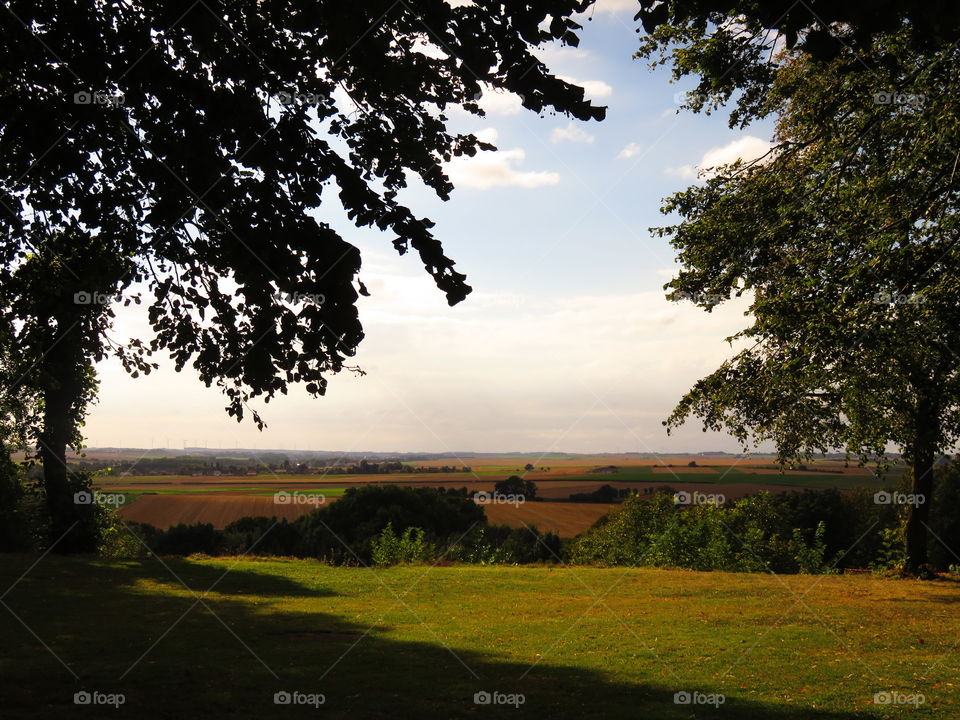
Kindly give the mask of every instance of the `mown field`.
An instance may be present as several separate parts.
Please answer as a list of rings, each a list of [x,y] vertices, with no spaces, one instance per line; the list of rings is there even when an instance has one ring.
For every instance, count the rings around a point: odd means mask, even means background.
[[[490,717],[623,718],[899,718],[960,716],[957,583],[885,580],[868,576],[773,576],[634,569],[409,566],[380,570],[333,568],[308,561],[223,558],[108,561],[50,556],[0,556],[0,586],[7,609],[0,608],[0,709],[4,718],[136,717],[141,718],[486,718]],[[122,709],[73,705],[74,692],[123,693]],[[273,704],[277,692],[324,695],[319,708]],[[524,696],[520,707],[474,704],[476,692]],[[673,698],[680,692],[725,696],[720,705],[677,705]],[[878,691],[913,699],[917,704],[874,704]]]

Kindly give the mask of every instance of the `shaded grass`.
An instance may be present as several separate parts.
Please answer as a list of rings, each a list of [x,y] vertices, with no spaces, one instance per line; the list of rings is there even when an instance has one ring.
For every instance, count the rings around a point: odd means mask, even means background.
[[[921,583],[846,576],[770,576],[641,569],[466,567],[398,567],[379,571],[327,567],[307,560],[167,559],[169,570],[155,560],[116,562],[47,556],[8,593],[3,601],[79,676],[77,680],[6,610],[0,606],[0,703],[4,718],[104,716],[107,710],[72,706],[73,692],[83,689],[126,693],[125,715],[149,718],[223,716],[246,718],[319,716],[365,718],[412,717],[755,718],[956,717],[958,659],[954,649],[959,592],[956,582]],[[319,710],[273,706],[274,691],[324,692],[327,703]],[[481,690],[525,694],[522,709],[473,705],[473,694]],[[727,701],[719,708],[673,704],[673,693],[681,690],[725,693]],[[872,705],[873,693],[887,689],[927,696],[920,708]],[[36,558],[0,556],[0,589],[11,586]],[[201,606],[172,574],[200,592],[214,585]]]

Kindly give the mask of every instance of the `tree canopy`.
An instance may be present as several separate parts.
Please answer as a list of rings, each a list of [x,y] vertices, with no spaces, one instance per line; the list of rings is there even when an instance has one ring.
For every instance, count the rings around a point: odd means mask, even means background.
[[[150,355],[168,351],[178,371],[191,365],[205,384],[219,386],[228,396],[228,412],[238,419],[250,412],[250,398],[269,399],[300,382],[311,395],[323,395],[329,376],[346,368],[364,334],[355,302],[364,292],[359,251],[335,230],[329,219],[343,214],[357,226],[388,232],[399,254],[413,250],[451,305],[463,300],[471,289],[431,230],[434,224],[403,204],[397,194],[410,184],[421,183],[446,200],[453,188],[443,168],[452,158],[494,147],[448,129],[451,108],[481,115],[482,92],[513,91],[532,112],[556,111],[582,120],[602,118],[605,110],[586,101],[583,90],[553,75],[532,51],[550,41],[577,45],[575,14],[590,5],[586,0],[523,4],[484,0],[456,7],[442,0],[372,0],[360,3],[284,0],[148,0],[135,4],[37,0],[6,3],[0,23],[0,308],[11,320],[3,338],[22,351],[18,385],[8,391],[37,398],[33,436],[40,445],[52,513],[66,513],[64,447],[76,438],[91,394],[93,362],[113,353],[134,376],[157,367]],[[118,343],[109,337],[112,304],[145,302],[153,336]]]
[[[911,509],[907,530],[908,562],[915,568],[927,561],[925,548],[934,459],[955,445],[960,431],[960,258],[958,213],[960,149],[960,53],[955,42],[932,53],[917,51],[906,31],[881,37],[858,57],[871,71],[849,73],[849,56],[819,62],[795,51],[783,58],[768,99],[778,116],[776,145],[764,159],[710,170],[701,183],[671,197],[662,209],[680,214],[680,223],[657,230],[679,250],[680,274],[668,285],[673,300],[690,299],[708,310],[736,295],[750,298],[750,325],[733,337],[745,347],[687,393],[667,422],[672,428],[695,414],[710,428],[729,430],[744,442],[774,441],[783,461],[842,447],[863,457],[882,455],[893,444],[913,463],[914,489],[926,502]]]
[[[780,50],[796,51],[816,60],[838,62],[845,72],[858,73],[870,68],[859,55],[872,53],[875,40],[898,31],[914,52],[927,55],[960,38],[960,5],[950,0],[762,0],[640,0],[637,16],[645,30],[638,56],[655,58],[655,64],[670,64],[675,78],[697,77],[697,88],[689,94],[687,106],[695,110],[714,109],[733,100],[730,125],[745,125],[776,110],[768,95],[780,65]]]
[[[397,251],[414,250],[452,305],[471,290],[430,230],[432,223],[401,204],[396,195],[415,176],[444,199],[453,190],[442,164],[483,147],[475,137],[450,133],[446,113],[454,106],[482,115],[477,96],[484,88],[517,92],[534,112],[550,107],[581,119],[603,117],[578,88],[552,75],[530,50],[549,40],[577,43],[572,13],[586,4],[572,0],[532,6],[483,2],[455,8],[440,0],[361,3],[345,11],[341,3],[245,0],[238,2],[145,2],[132,7],[119,3],[13,2],[0,20],[3,45],[0,57],[0,135],[4,148],[0,162],[0,267],[7,280],[31,253],[58,254],[37,240],[57,231],[94,236],[126,265],[106,293],[142,282],[153,291],[148,313],[157,337],[130,351],[170,350],[179,369],[191,362],[205,382],[220,384],[230,397],[230,413],[241,416],[245,398],[284,392],[289,383],[303,381],[311,393],[323,393],[327,374],[341,370],[364,335],[354,304],[361,292],[359,252],[313,211],[335,201],[358,226],[375,226],[392,234]],[[444,57],[421,49],[434,44]]]

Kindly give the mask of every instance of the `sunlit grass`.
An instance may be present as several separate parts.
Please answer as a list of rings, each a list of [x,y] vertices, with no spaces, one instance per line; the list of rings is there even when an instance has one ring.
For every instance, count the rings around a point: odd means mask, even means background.
[[[493,717],[506,710],[473,705],[473,693],[483,690],[525,694],[525,704],[516,716],[635,718],[641,705],[655,718],[955,717],[957,702],[956,608],[960,590],[955,582],[907,582],[863,576],[774,576],[635,569],[398,566],[387,570],[332,568],[309,561],[223,558],[157,561],[113,562],[47,556],[3,600],[81,677],[77,682],[9,612],[0,624],[3,717],[28,717],[32,707],[72,711],[72,695],[79,687],[126,693],[125,712],[147,718],[225,713],[241,717],[274,717],[273,693],[283,689],[325,693],[324,717],[393,717],[398,712],[424,718]],[[721,707],[674,705],[673,693],[683,690],[726,695]],[[920,707],[874,705],[873,694],[885,690],[926,696]],[[0,557],[0,581],[5,589],[34,561],[31,557]],[[122,681],[118,678],[157,640],[161,640]],[[214,586],[192,610],[196,597],[175,575],[199,594]]]

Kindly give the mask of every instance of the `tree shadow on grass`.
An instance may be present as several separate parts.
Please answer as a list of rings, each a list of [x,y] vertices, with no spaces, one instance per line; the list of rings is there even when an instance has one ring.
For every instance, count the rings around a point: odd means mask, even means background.
[[[49,557],[37,565],[3,600],[29,628],[0,606],[0,715],[4,718],[84,717],[189,718],[501,718],[739,718],[839,720],[857,715],[754,702],[740,697],[728,697],[723,705],[674,703],[675,692],[723,692],[715,688],[674,687],[667,676],[637,677],[635,682],[615,681],[591,669],[559,665],[546,660],[535,666],[506,659],[498,646],[485,651],[445,646],[438,636],[422,632],[431,642],[398,641],[389,637],[394,627],[379,616],[373,628],[356,620],[368,598],[358,588],[353,618],[324,611],[324,600],[338,595],[322,584],[323,566],[297,562],[297,581],[278,574],[276,564],[246,562],[229,570],[184,560],[165,560],[170,570],[154,560],[114,563],[75,558]],[[74,705],[74,692],[124,693],[125,702],[119,709]],[[0,556],[0,595],[28,568],[33,558]],[[325,702],[319,706],[274,703],[277,692],[288,692],[296,702],[322,692]],[[500,701],[522,693],[522,705],[476,703],[476,693],[501,693]],[[173,569],[197,593],[216,585],[203,606],[169,572]],[[303,609],[278,611],[277,601]],[[406,611],[401,604],[389,615],[400,617]],[[77,674],[76,680],[53,653]]]

